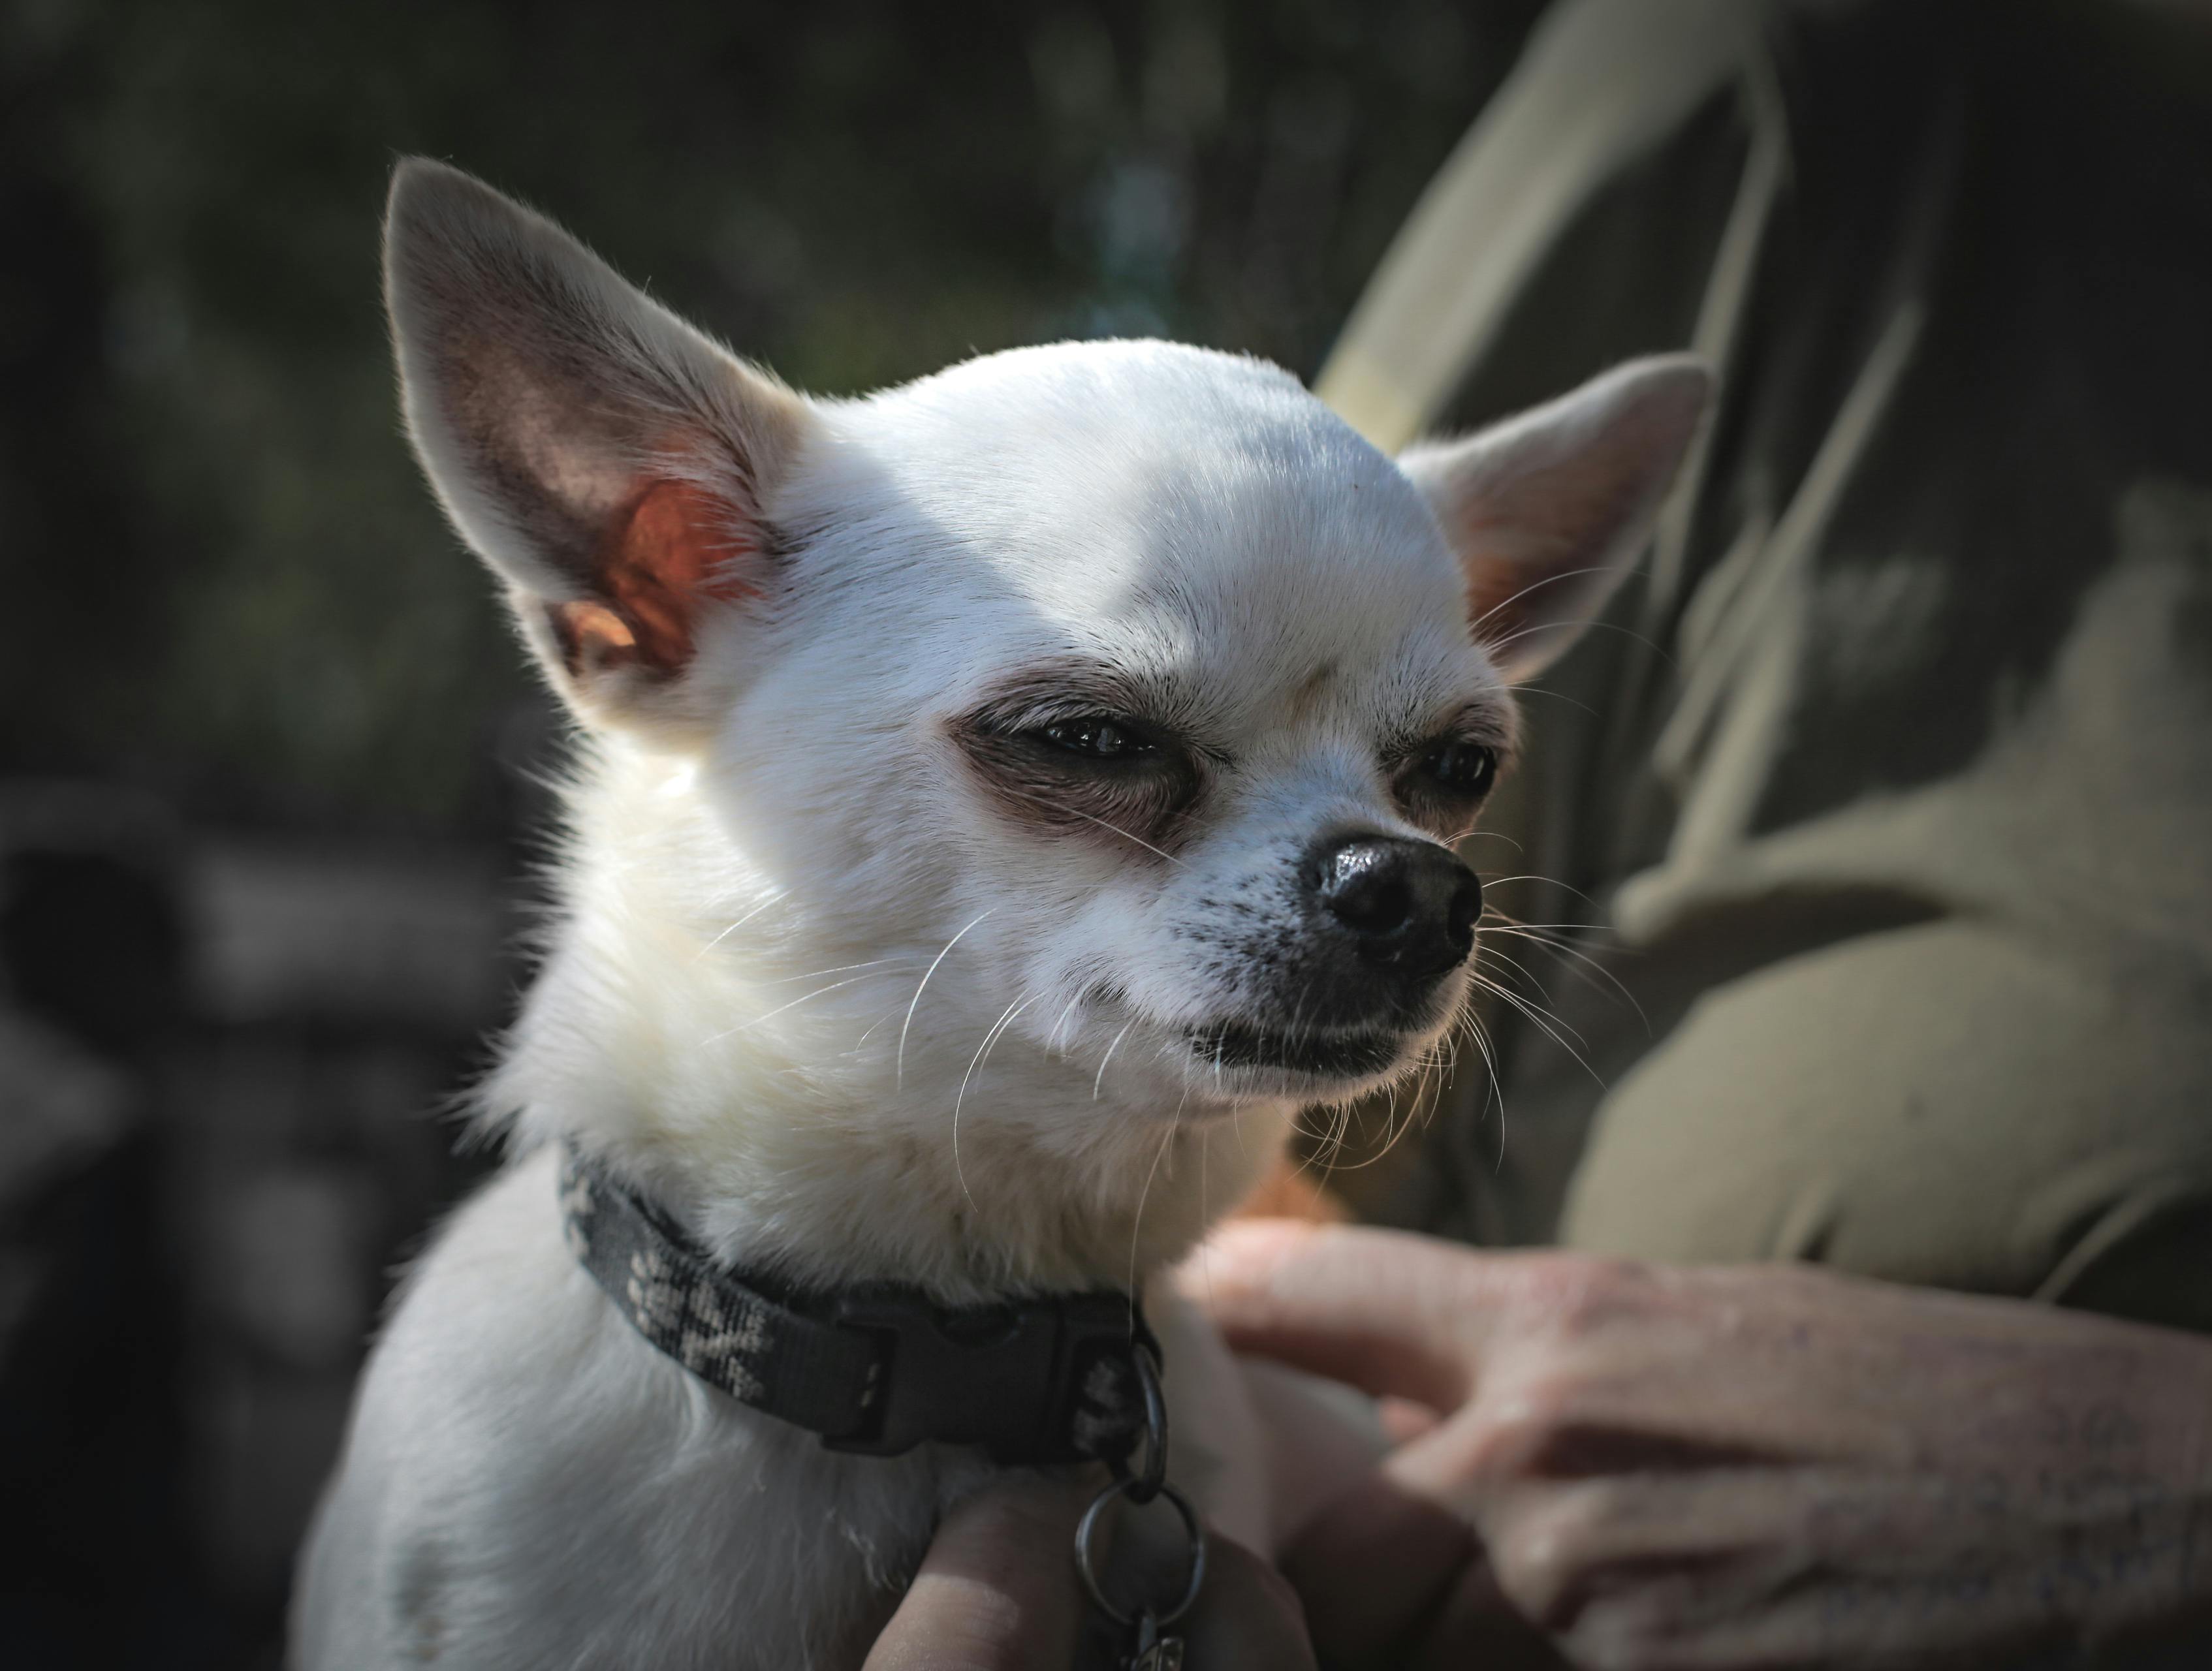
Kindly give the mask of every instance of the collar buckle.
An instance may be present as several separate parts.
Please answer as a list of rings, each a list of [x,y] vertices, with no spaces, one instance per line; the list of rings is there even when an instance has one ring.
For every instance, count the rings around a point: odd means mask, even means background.
[[[838,1326],[874,1333],[884,1347],[863,1400],[869,1416],[863,1428],[823,1439],[830,1449],[874,1455],[900,1455],[922,1442],[977,1444],[1004,1465],[1045,1465],[1125,1456],[1145,1425],[1146,1407],[1136,1358],[1139,1350],[1158,1351],[1149,1329],[1126,1294],[1085,1293],[959,1309],[939,1308],[909,1291],[861,1288],[842,1297],[832,1314]]]

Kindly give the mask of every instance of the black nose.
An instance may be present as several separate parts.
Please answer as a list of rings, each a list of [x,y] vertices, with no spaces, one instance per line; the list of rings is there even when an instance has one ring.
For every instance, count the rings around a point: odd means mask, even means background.
[[[1310,862],[1308,874],[1313,892],[1334,919],[1353,935],[1361,961],[1387,967],[1408,979],[1437,976],[1464,961],[1473,946],[1474,924],[1481,911],[1481,888],[1478,877],[1446,848],[1434,842],[1369,835],[1340,841],[1322,848]]]

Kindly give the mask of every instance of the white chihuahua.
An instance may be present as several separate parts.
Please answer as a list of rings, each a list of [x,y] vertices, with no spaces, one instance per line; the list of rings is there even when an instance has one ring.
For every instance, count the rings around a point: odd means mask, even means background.
[[[1481,888],[1451,851],[1514,746],[1513,683],[1551,659],[1629,568],[1703,410],[1706,374],[1680,357],[1638,362],[1495,430],[1387,459],[1272,366],[1160,342],[1080,343],[995,354],[864,400],[814,401],[771,380],[648,300],[550,223],[447,167],[410,161],[396,175],[386,229],[387,290],[410,434],[452,521],[504,582],[522,629],[590,742],[574,785],[558,928],[487,1095],[514,1158],[416,1266],[366,1374],[344,1455],[303,1558],[292,1648],[300,1667],[854,1667],[864,1656],[945,1508],[995,1467],[1112,1455],[1127,1437],[1133,1302],[1270,1162],[1297,1108],[1385,1086],[1435,1046],[1465,995]],[[1151,1294],[1176,1414],[1175,1477],[1225,1532],[1266,1546],[1278,1529],[1241,1381],[1217,1342],[1158,1285]]]

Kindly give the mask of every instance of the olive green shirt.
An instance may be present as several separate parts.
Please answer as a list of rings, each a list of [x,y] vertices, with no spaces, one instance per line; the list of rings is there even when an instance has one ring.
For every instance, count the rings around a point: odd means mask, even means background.
[[[1420,1138],[1343,1186],[1376,1214],[1490,1243],[1541,1241],[1676,1261],[1809,1260],[1881,1278],[2062,1302],[2212,1329],[2212,31],[2182,13],[2124,4],[1758,3],[1756,0],[1574,0],[1556,10],[1378,278],[1321,386],[1381,439],[1416,421],[1467,425],[1552,394],[1625,354],[1696,345],[1720,366],[1722,397],[1638,585],[1528,698],[1528,760],[1470,855],[1504,907],[1573,955],[1505,932],[1485,936],[1484,966],[1515,994],[1487,1009],[1494,1081],[1470,1048]],[[1449,322],[1443,375],[1410,371],[1426,270],[1454,234],[1467,238],[1484,306]]]

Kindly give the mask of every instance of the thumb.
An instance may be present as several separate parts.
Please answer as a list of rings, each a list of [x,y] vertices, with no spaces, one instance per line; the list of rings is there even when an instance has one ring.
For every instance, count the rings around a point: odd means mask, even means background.
[[[1211,1316],[1238,1351],[1276,1359],[1378,1395],[1410,1399],[1443,1413],[1457,1408],[1470,1392],[1483,1346],[1510,1291],[1513,1256],[1486,1255],[1406,1232],[1280,1220],[1232,1220],[1197,1251],[1183,1268],[1182,1285],[1189,1297]]]
[[[866,1661],[864,1671],[1026,1671],[1073,1662],[1082,1605],[1070,1552],[1078,1521],[1097,1482],[1015,1476],[990,1486],[952,1511],[939,1530],[912,1587]]]

